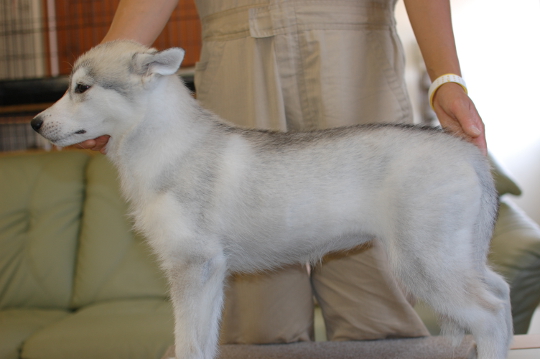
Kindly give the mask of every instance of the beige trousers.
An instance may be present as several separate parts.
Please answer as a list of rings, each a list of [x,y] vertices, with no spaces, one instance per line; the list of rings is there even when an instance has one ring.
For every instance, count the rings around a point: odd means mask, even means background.
[[[203,27],[203,46],[200,61],[196,67],[197,96],[202,105],[231,122],[245,127],[291,131],[308,130],[363,123],[386,122],[412,122],[412,113],[404,81],[404,60],[393,17],[394,0],[240,0],[212,1],[198,0],[197,4]],[[389,273],[384,252],[375,245],[371,249],[359,249],[351,253],[329,256],[309,274],[303,266],[291,267],[263,274],[233,276],[227,286],[221,338],[221,343],[269,343],[311,340],[313,323],[313,293],[321,306],[329,340],[352,340],[423,336],[429,334]]]

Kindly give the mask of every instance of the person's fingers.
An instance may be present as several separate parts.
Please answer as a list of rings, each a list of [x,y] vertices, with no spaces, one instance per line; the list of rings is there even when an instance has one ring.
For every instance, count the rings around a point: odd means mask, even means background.
[[[75,146],[83,149],[92,149],[95,145],[96,147],[96,142],[94,139],[90,139],[77,144],[75,144]]]
[[[450,132],[467,140],[476,145],[485,156],[487,153],[487,145],[485,135],[485,126],[472,101],[458,84],[449,83],[440,87],[434,98],[434,103],[435,111],[443,128]]]
[[[101,152],[101,153],[106,154],[106,146],[110,137],[110,136],[106,135],[95,138],[87,140],[80,143],[76,144],[77,147],[84,149],[88,149]]]
[[[106,154],[106,146],[110,138],[110,136],[106,135],[102,136],[101,136],[95,139],[96,143],[96,145],[91,149],[98,151],[99,151],[104,154]]]

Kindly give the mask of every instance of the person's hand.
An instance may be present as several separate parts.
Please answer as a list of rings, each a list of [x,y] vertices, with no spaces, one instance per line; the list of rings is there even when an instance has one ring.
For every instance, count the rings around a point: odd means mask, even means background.
[[[443,128],[452,133],[463,138],[476,145],[484,155],[487,155],[487,145],[485,135],[485,126],[472,101],[460,85],[453,83],[446,83],[439,88],[434,95],[433,104],[435,112]]]
[[[110,137],[111,136],[105,135],[89,140],[87,140],[76,145],[77,146],[84,149],[88,149],[101,152],[101,153],[106,154],[106,145]]]

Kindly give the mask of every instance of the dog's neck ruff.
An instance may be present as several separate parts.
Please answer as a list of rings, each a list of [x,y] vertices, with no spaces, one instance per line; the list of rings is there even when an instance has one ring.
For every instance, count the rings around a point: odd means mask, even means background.
[[[107,155],[117,166],[122,182],[122,186],[129,198],[145,198],[144,193],[152,189],[155,182],[155,177],[159,176],[170,163],[175,163],[184,153],[193,147],[193,143],[200,137],[202,127],[206,125],[204,121],[197,120],[198,104],[191,96],[179,78],[175,76],[168,76],[159,80],[160,84],[153,89],[147,92],[146,106],[142,115],[130,129],[116,138],[112,138],[107,149]]]

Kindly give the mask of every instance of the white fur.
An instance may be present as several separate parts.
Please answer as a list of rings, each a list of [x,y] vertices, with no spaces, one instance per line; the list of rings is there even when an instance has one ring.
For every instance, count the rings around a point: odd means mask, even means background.
[[[129,199],[137,228],[143,232],[158,255],[169,279],[176,320],[176,356],[183,359],[210,359],[216,355],[219,321],[223,297],[223,283],[228,272],[264,270],[295,262],[316,261],[327,252],[347,249],[374,239],[383,243],[395,274],[410,292],[433,307],[439,314],[447,332],[457,335],[470,330],[477,342],[479,359],[505,359],[512,335],[509,290],[504,280],[485,265],[497,209],[497,198],[487,162],[474,146],[440,131],[398,126],[363,126],[304,133],[284,133],[239,129],[224,122],[198,105],[175,74],[184,53],[179,48],[158,52],[132,42],[113,42],[96,47],[81,57],[75,65],[70,88],[64,97],[32,121],[42,135],[58,145],[64,146],[106,134],[111,136],[106,151],[119,170],[124,195]],[[78,84],[91,87],[83,92],[76,90]]]

